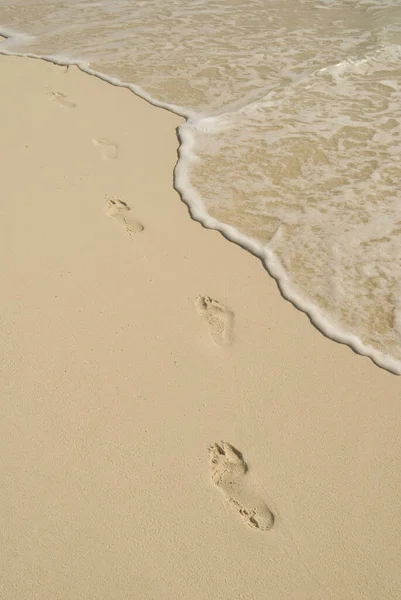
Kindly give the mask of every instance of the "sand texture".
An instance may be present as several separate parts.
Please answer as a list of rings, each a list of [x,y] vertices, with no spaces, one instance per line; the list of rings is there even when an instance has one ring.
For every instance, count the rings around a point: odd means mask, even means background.
[[[401,588],[401,380],[320,334],[303,314],[283,299],[257,258],[192,220],[172,184],[178,144],[175,130],[182,119],[81,71],[36,60],[1,56],[0,313],[0,418],[0,599],[13,600],[400,600]]]

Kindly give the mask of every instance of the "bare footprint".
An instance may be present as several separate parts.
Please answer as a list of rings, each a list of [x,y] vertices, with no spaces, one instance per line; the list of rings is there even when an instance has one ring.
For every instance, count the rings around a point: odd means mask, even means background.
[[[139,221],[129,215],[130,208],[128,204],[118,199],[109,199],[106,204],[105,213],[109,216],[114,218],[118,221],[125,226],[126,231],[132,235],[144,231],[144,226]]]
[[[196,303],[196,307],[199,315],[208,323],[210,336],[217,345],[228,345],[232,342],[234,321],[234,313],[226,307],[208,296],[198,296]]]
[[[76,104],[68,100],[68,98],[66,95],[59,92],[50,92],[48,95],[50,100],[62,106],[70,108],[75,108]]]
[[[234,506],[244,520],[251,527],[263,531],[267,531],[271,529],[274,523],[274,516],[263,500],[255,494],[247,487],[246,475],[248,471],[248,467],[243,458],[242,454],[227,442],[214,443],[209,449],[212,474],[211,472],[212,482],[223,492],[230,504]]]
[[[95,146],[100,147],[101,151],[102,158],[106,160],[112,160],[118,158],[118,146],[106,138],[94,138],[92,141]]]
[[[53,69],[56,75],[64,75],[68,73],[70,66],[71,65],[64,65],[56,63],[53,63]]]

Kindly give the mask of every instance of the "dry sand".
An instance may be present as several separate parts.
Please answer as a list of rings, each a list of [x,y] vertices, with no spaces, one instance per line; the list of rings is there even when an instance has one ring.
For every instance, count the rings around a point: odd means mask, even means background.
[[[79,71],[36,60],[0,57],[1,239],[0,266],[1,369],[0,592],[1,600],[388,600],[401,598],[401,379],[375,366],[371,361],[323,337],[304,316],[283,299],[257,258],[191,220],[173,185],[179,118],[144,102],[132,94]]]

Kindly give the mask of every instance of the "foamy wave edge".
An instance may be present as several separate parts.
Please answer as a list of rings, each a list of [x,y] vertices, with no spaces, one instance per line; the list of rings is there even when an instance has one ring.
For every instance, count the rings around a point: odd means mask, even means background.
[[[194,141],[190,128],[192,120],[201,121],[203,116],[184,109],[180,106],[158,101],[139,86],[123,82],[117,78],[109,76],[90,68],[86,61],[72,60],[61,55],[43,55],[13,51],[3,47],[6,43],[10,47],[34,38],[10,29],[0,29],[0,36],[5,38],[5,42],[0,42],[0,55],[12,56],[44,60],[60,66],[75,66],[85,73],[98,78],[117,87],[127,88],[135,94],[153,105],[167,110],[186,119],[186,123],[178,127],[177,133],[180,144],[178,151],[178,159],[174,172],[174,186],[181,198],[188,208],[191,218],[202,224],[205,228],[219,231],[225,238],[250,252],[262,261],[267,271],[275,280],[282,296],[299,310],[305,313],[316,328],[324,335],[334,341],[348,346],[357,354],[368,357],[378,366],[396,375],[401,375],[401,362],[393,357],[364,344],[357,336],[343,330],[322,313],[315,305],[295,290],[286,272],[273,252],[263,246],[255,240],[241,233],[233,227],[223,223],[209,215],[201,198],[189,181],[188,166],[197,159],[193,151]]]

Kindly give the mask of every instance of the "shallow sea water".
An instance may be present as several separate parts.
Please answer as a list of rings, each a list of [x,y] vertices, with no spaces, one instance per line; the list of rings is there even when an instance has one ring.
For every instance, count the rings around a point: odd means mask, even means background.
[[[60,61],[82,62],[82,66],[135,86],[137,92],[189,118],[180,129],[181,147],[175,183],[194,216],[209,226],[216,227],[263,258],[285,296],[308,313],[317,326],[330,337],[345,342],[396,373],[401,371],[401,9],[398,0],[202,0],[140,1],[114,0],[84,1],[15,0],[12,4],[0,0],[0,29],[10,37],[0,47],[1,51],[57,57]]]

